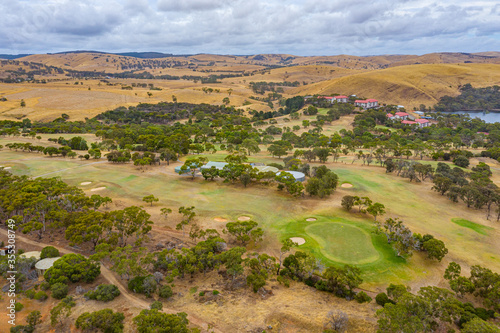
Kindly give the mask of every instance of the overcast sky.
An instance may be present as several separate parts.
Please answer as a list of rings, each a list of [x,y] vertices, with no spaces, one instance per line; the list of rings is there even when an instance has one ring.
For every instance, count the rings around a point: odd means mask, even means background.
[[[225,54],[287,53],[297,55],[334,55],[341,54],[364,55],[387,54],[420,54],[445,51],[464,52],[500,51],[500,2],[496,0],[471,1],[459,0],[302,0],[235,0],[4,0],[0,0],[0,53],[43,53],[73,50],[96,50],[110,52],[139,51],[154,51],[178,54],[212,53]]]

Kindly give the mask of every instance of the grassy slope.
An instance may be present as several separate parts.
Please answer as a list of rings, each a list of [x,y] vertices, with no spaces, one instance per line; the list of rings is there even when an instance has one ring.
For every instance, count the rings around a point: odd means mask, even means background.
[[[294,92],[298,94],[311,94],[315,93],[328,94],[336,93],[349,94],[354,94],[361,97],[375,98],[383,103],[390,104],[405,105],[408,109],[420,104],[433,105],[444,95],[458,95],[458,86],[468,83],[478,87],[500,84],[500,65],[490,64],[428,64],[421,65],[402,66],[356,74],[296,88]]]

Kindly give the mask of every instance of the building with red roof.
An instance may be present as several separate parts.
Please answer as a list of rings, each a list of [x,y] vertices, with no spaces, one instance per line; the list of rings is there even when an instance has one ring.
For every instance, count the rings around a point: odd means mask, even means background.
[[[339,103],[347,103],[348,101],[348,97],[346,96],[341,95],[339,96],[334,96],[335,101]]]
[[[368,99],[366,100],[356,100],[355,102],[355,106],[358,106],[365,109],[374,108],[379,107],[378,100],[372,99]]]
[[[420,118],[421,119],[416,119],[415,122],[418,123],[420,128],[426,127],[431,125],[430,121],[429,120]]]
[[[394,118],[394,115],[390,113],[387,113],[386,116],[387,118],[392,119]]]
[[[408,113],[404,112],[396,112],[395,115],[395,119],[400,119],[404,120],[408,119],[409,115]]]
[[[409,125],[419,124],[417,122],[408,120],[404,120],[400,123],[402,124]]]
[[[329,103],[334,103],[335,99],[333,97],[329,96],[318,96],[318,99],[325,99],[329,101],[331,102]]]

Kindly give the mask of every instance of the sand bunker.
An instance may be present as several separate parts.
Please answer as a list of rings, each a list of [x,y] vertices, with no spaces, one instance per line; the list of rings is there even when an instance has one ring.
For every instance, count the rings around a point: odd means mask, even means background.
[[[91,192],[95,191],[98,191],[106,189],[106,187],[97,187],[99,188],[94,188],[89,191],[93,191]]]
[[[90,182],[84,182],[80,183],[80,185],[88,185],[92,183]]]
[[[348,183],[344,183],[340,186],[343,188],[352,188],[353,186],[352,184]]]
[[[8,170],[12,168],[10,167],[3,167],[4,170]]]
[[[318,220],[315,218],[307,218],[306,221],[311,222]]]
[[[250,217],[246,216],[241,216],[237,219],[240,221],[250,221],[251,219]]]
[[[293,237],[291,238],[290,239],[290,240],[298,244],[299,245],[301,245],[305,243],[305,239],[300,237]]]
[[[219,222],[227,222],[227,219],[219,217],[215,217],[214,220],[214,221]]]

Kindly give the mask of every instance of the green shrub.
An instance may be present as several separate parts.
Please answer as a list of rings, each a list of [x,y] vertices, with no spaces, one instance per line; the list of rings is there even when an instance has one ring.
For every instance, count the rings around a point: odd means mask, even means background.
[[[45,280],[51,284],[58,283],[78,282],[81,281],[89,283],[94,281],[100,274],[100,263],[94,261],[86,258],[82,255],[78,254],[66,254],[56,261],[54,262],[53,266],[46,271],[44,275]]]
[[[364,292],[362,291],[355,295],[355,300],[359,303],[367,303],[371,302],[372,298]]]
[[[155,309],[161,311],[162,311],[163,307],[163,306],[162,302],[158,301],[153,301],[155,302],[151,303],[150,308],[151,310]]]
[[[280,276],[277,277],[277,281],[281,284],[283,284],[286,288],[290,287],[290,284],[289,279],[280,275]]]
[[[24,307],[24,305],[18,302],[16,302],[15,305],[15,312],[17,312],[21,311]]]
[[[51,286],[52,295],[53,298],[58,299],[62,299],[66,297],[68,293],[69,290],[68,285],[61,283],[56,283]]]
[[[459,156],[453,160],[453,163],[458,166],[463,168],[467,168],[469,165],[469,159],[465,156],[461,155]]]
[[[159,291],[159,296],[162,298],[170,298],[172,295],[173,297],[173,292],[170,286],[166,285],[162,285],[164,286],[160,286]]]
[[[94,290],[88,291],[84,296],[89,299],[106,302],[111,301],[120,295],[121,293],[118,287],[112,284],[101,284]]]
[[[33,289],[28,289],[30,290],[26,290],[25,293],[26,297],[30,298],[28,299],[33,299],[36,293],[37,292]]]
[[[213,290],[212,293],[214,295],[218,295],[220,292],[216,290]]]
[[[199,293],[199,295],[200,297],[205,296],[205,292],[203,291]]]
[[[60,255],[60,254],[59,250],[52,246],[47,246],[42,249],[40,257],[41,259],[59,257]]]
[[[136,293],[143,293],[143,283],[146,277],[147,276],[138,276],[131,279],[128,284],[128,289]]]
[[[75,323],[76,328],[80,329],[86,332],[96,332],[115,333],[119,333],[123,332],[124,324],[123,326],[123,321],[125,317],[123,313],[119,312],[114,313],[111,309],[105,309],[97,311],[91,313],[87,312],[84,313],[78,317]]]
[[[386,293],[382,293],[384,292],[380,293],[376,296],[375,300],[377,304],[383,307],[387,303],[395,303],[391,300],[390,300]]]
[[[320,280],[313,286],[317,289],[321,291],[331,291],[330,287],[328,285],[327,281],[324,280]]]
[[[45,281],[40,284],[40,289],[43,291],[45,291],[49,289],[50,288],[50,284],[47,282]]]
[[[41,290],[42,291],[39,291],[35,294],[34,299],[37,300],[41,301],[45,301],[48,297],[47,293]]]

